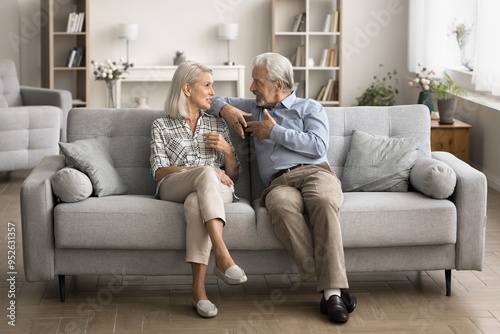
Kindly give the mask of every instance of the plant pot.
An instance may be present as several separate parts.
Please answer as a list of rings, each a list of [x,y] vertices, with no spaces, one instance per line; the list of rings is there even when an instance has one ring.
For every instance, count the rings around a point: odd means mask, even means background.
[[[438,109],[440,117],[439,123],[442,124],[453,124],[454,122],[454,117],[456,108],[457,100],[456,98],[452,98],[450,99],[444,99],[438,100],[437,105],[438,103]]]
[[[432,100],[432,93],[428,92],[421,91],[419,95],[418,102],[418,104],[423,104],[427,106],[429,108],[430,112],[433,112],[434,110],[434,106]]]

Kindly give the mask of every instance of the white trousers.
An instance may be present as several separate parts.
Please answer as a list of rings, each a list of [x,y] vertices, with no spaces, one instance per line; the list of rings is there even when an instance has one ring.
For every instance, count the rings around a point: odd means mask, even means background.
[[[170,175],[164,179],[160,185],[159,192],[160,199],[180,203],[184,203],[184,211],[186,222],[186,262],[198,263],[207,265],[209,260],[212,244],[208,233],[205,226],[206,222],[212,219],[218,218],[222,220],[224,224],[226,220],[224,206],[225,203],[231,203],[233,199],[233,193],[231,188],[221,183],[219,178],[214,169],[210,167],[199,167],[194,169],[178,172]]]

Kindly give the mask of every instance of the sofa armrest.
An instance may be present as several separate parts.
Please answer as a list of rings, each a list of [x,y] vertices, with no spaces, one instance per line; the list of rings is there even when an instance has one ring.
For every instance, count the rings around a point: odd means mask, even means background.
[[[456,269],[461,270],[482,270],[484,258],[487,197],[487,183],[485,175],[451,154],[446,152],[432,152],[432,157],[445,163],[451,167],[455,172],[457,181],[455,191],[449,199],[454,203],[457,209],[457,229],[456,258]]]
[[[44,157],[38,166],[34,168],[30,175],[26,178],[21,187],[20,195],[21,205],[21,215],[23,246],[23,253],[25,276],[28,281],[48,281],[54,277],[54,226],[53,211],[57,200],[52,191],[51,182],[52,175],[65,166],[65,160],[64,156],[58,155]]]
[[[62,111],[61,120],[61,141],[66,142],[66,128],[68,113],[72,106],[72,96],[70,92],[65,90],[61,90],[42,88],[21,86],[21,94],[24,106],[47,105],[59,107]]]

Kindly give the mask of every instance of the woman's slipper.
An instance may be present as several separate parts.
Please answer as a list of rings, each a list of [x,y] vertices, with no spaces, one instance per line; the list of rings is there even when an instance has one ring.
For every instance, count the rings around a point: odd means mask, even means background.
[[[194,309],[195,308],[199,316],[206,318],[211,318],[216,316],[218,312],[217,308],[213,303],[208,300],[200,300],[197,304],[193,299],[191,303]]]
[[[244,271],[238,266],[234,265],[230,267],[223,273],[218,269],[216,264],[215,263],[214,270],[214,274],[224,281],[227,284],[232,285],[236,285],[241,284],[247,281],[247,278]]]

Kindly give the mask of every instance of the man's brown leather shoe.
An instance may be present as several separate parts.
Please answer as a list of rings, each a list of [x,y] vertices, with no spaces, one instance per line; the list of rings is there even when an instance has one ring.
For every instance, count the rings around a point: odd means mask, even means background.
[[[340,289],[341,291],[341,298],[344,303],[346,308],[349,313],[352,313],[356,307],[357,303],[357,298],[346,289]]]
[[[336,295],[332,295],[327,302],[323,296],[320,303],[320,309],[321,313],[328,315],[328,319],[333,322],[339,322],[343,323],[347,322],[349,318],[349,314],[347,310],[345,305],[340,296]]]

